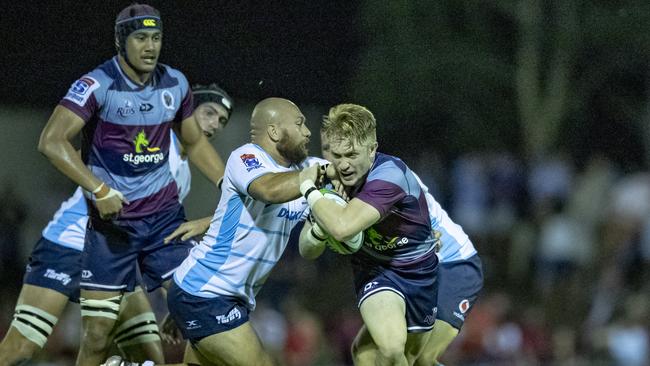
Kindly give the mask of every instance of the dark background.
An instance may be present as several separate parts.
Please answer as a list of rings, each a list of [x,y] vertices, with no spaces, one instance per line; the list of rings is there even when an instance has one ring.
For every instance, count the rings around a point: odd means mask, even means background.
[[[318,126],[322,115],[335,103],[350,102],[365,105],[377,116],[379,150],[401,157],[420,176],[454,221],[462,225],[483,258],[485,288],[461,333],[444,357],[445,365],[533,364],[646,365],[650,355],[650,175],[647,168],[650,161],[650,4],[645,0],[606,1],[602,0],[415,0],[399,1],[147,1],[162,12],[165,33],[160,61],[183,71],[191,83],[218,83],[235,98],[235,111],[225,132],[212,141],[223,158],[248,139],[248,118],[256,101],[274,95],[293,100],[305,112],[312,135],[311,154],[319,155]],[[75,187],[36,151],[39,135],[51,111],[76,79],[114,55],[114,17],[129,1],[60,1],[2,1],[0,8],[0,120],[2,153],[0,168],[0,337],[9,326],[27,257],[46,223]],[[359,324],[347,260],[330,253],[316,263],[303,260],[290,247],[261,293],[257,324],[268,326],[261,333],[269,350],[285,365],[350,365],[348,349]],[[78,346],[78,307],[72,306],[36,363],[71,364]],[[214,189],[197,173],[185,206],[190,218],[211,214],[217,199]],[[181,348],[169,348],[169,360],[179,359]],[[154,297],[157,315],[165,314],[164,303]]]

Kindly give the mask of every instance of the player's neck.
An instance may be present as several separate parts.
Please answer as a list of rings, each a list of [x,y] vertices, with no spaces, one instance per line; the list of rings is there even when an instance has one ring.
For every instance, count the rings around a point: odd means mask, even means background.
[[[125,59],[122,55],[118,55],[118,62],[121,68],[124,73],[130,80],[136,84],[140,85],[144,85],[150,80],[152,72],[140,73],[135,70],[127,63]]]

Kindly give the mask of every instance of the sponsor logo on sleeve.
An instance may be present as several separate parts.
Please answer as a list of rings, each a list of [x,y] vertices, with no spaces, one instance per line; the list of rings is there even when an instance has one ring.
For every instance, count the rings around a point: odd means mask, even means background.
[[[256,158],[254,154],[242,154],[240,157],[243,163],[246,167],[247,172],[249,172],[252,170],[263,167],[262,163]]]
[[[80,79],[76,81],[72,85],[64,98],[80,106],[84,106],[93,91],[97,89],[101,84],[95,79],[89,76],[85,76]]]

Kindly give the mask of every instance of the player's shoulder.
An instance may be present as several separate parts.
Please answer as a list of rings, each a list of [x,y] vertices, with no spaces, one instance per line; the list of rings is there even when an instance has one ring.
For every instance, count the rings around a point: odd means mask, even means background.
[[[163,63],[159,63],[157,66],[156,71],[159,75],[162,84],[169,84],[170,80],[174,80],[183,87],[187,87],[189,84],[187,79],[185,75],[179,70],[173,67]]]
[[[402,181],[406,179],[406,175],[408,168],[402,160],[394,156],[377,152],[374,162],[370,170],[367,180],[372,180],[379,179],[389,181]]]

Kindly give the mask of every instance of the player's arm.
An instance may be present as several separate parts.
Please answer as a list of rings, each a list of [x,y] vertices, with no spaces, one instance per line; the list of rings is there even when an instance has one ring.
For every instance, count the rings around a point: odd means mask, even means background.
[[[313,165],[299,171],[276,173],[271,173],[265,174],[253,180],[248,187],[248,193],[255,199],[267,203],[284,203],[295,199],[301,196],[300,187],[301,182],[308,179],[313,181],[317,180],[319,173],[319,165]]]
[[[65,107],[59,105],[54,110],[41,134],[38,146],[38,150],[47,157],[56,168],[80,186],[94,194],[96,199],[95,203],[101,218],[108,219],[118,214],[122,208],[122,203],[126,201],[121,193],[108,186],[98,178],[86,167],[78,153],[70,142],[79,132],[85,124],[81,117]]]
[[[198,167],[201,172],[216,186],[224,174],[224,162],[202,132],[195,118],[191,116],[181,121],[180,130],[178,134],[191,162]]]
[[[299,237],[299,251],[301,256],[309,260],[315,259],[321,255],[325,248],[325,241],[327,237],[318,224],[312,225],[310,221],[306,220]]]
[[[323,199],[321,193],[316,191],[313,194],[308,192],[308,201],[312,210],[312,214],[320,226],[335,239],[343,242],[351,239],[360,232],[368,228],[380,220],[380,212],[373,206],[359,199],[354,198],[344,207],[331,200]],[[317,199],[309,197],[318,197]]]
[[[67,108],[59,105],[54,110],[41,134],[38,146],[38,151],[45,155],[56,168],[73,181],[88,191],[93,191],[102,184],[102,181],[95,176],[86,166],[70,141],[78,134],[85,124],[82,118]]]

